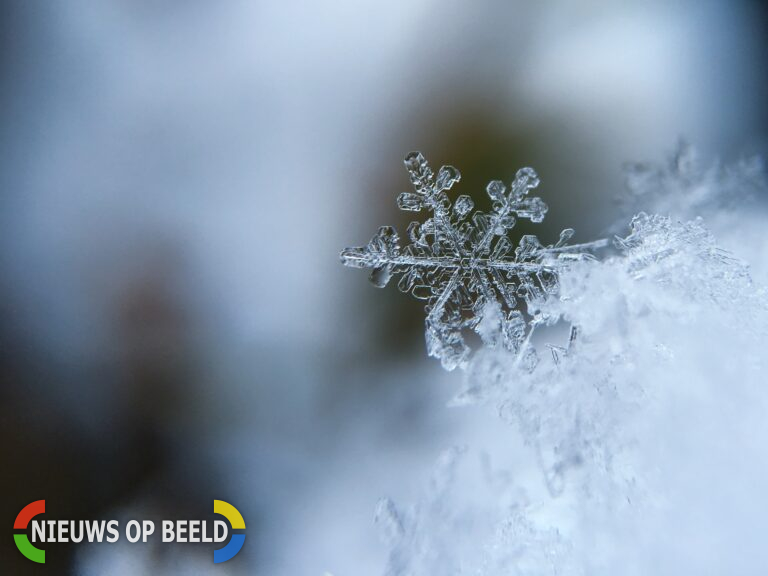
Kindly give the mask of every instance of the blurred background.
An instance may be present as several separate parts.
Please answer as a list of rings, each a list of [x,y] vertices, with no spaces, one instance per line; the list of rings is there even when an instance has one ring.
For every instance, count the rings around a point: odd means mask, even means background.
[[[248,525],[246,546],[232,561],[215,567],[217,574],[380,574],[385,552],[372,521],[375,502],[383,494],[407,499],[420,487],[440,451],[488,421],[470,409],[445,409],[461,378],[425,355],[422,306],[391,287],[378,293],[361,272],[341,267],[337,254],[344,246],[365,244],[379,225],[406,227],[412,216],[397,212],[395,197],[409,186],[401,161],[409,150],[421,150],[434,165],[455,164],[464,175],[458,189],[483,205],[486,181],[511,178],[520,166],[534,166],[543,180],[539,193],[551,208],[537,234],[550,242],[564,226],[577,228],[576,242],[605,235],[617,219],[624,161],[665,160],[682,137],[708,155],[731,159],[765,152],[768,144],[766,8],[756,0],[546,1],[403,2],[111,1],[33,2],[4,0],[0,5],[0,116],[0,379],[0,516],[8,529],[22,506],[44,498],[51,518],[208,518],[215,498],[240,508]],[[6,537],[0,549],[5,573],[127,574],[214,574],[210,546],[48,546],[47,567],[31,565]]]

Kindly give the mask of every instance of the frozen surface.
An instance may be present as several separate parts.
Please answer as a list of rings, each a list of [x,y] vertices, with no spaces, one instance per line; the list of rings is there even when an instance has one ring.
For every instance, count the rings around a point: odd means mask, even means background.
[[[521,321],[553,327],[542,338],[525,337],[525,346],[485,346],[465,361],[466,383],[453,401],[454,405],[481,404],[510,425],[507,438],[491,435],[468,436],[469,446],[449,449],[436,465],[434,478],[418,501],[406,506],[383,498],[375,516],[390,552],[385,574],[392,576],[445,574],[508,575],[763,574],[768,560],[760,529],[768,512],[768,457],[764,448],[768,439],[765,344],[768,333],[768,295],[741,258],[721,248],[705,223],[715,219],[736,246],[766,246],[747,229],[724,228],[723,213],[733,222],[746,212],[760,212],[760,204],[748,198],[764,185],[758,162],[752,161],[729,168],[695,166],[690,150],[683,150],[668,167],[631,167],[629,204],[647,198],[646,212],[638,212],[614,243],[615,251],[601,259],[578,257],[555,269],[557,282],[530,300]],[[472,325],[488,342],[486,331],[497,334],[498,299],[485,298],[477,280],[467,296],[475,305]],[[556,246],[535,250],[532,266],[546,266],[565,255]],[[370,247],[344,253],[367,265],[376,263]],[[536,350],[537,363],[520,361]],[[526,285],[516,274],[511,283]]]

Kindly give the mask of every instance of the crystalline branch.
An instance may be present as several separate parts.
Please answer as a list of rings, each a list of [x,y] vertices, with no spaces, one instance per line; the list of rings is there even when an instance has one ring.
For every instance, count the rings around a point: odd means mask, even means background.
[[[470,352],[463,335],[466,330],[475,330],[489,346],[501,345],[515,354],[531,355],[527,343],[535,326],[547,320],[536,316],[536,303],[558,291],[558,270],[570,261],[587,257],[586,251],[604,245],[603,241],[579,245],[566,245],[574,233],[572,229],[563,230],[557,243],[544,247],[534,235],[523,235],[516,247],[508,236],[518,219],[524,218],[536,223],[542,222],[548,209],[542,199],[528,195],[540,182],[532,168],[520,168],[509,188],[502,181],[491,181],[485,189],[493,204],[491,213],[476,212],[470,196],[460,195],[451,203],[447,193],[460,179],[460,172],[452,166],[443,166],[435,174],[421,153],[413,152],[406,157],[405,164],[415,191],[401,193],[397,199],[400,210],[431,213],[425,221],[413,221],[407,228],[408,243],[402,247],[397,232],[390,226],[382,226],[366,246],[343,249],[340,260],[347,266],[371,269],[370,281],[378,287],[383,287],[394,277],[399,277],[398,288],[426,302],[426,342],[429,355],[440,359],[446,369],[451,370],[466,363]]]

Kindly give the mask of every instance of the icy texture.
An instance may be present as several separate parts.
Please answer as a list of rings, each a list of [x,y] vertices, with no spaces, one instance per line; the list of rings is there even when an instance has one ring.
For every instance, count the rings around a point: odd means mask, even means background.
[[[389,576],[427,576],[432,574],[517,575],[703,574],[713,564],[712,573],[724,573],[737,564],[739,574],[757,574],[766,557],[749,526],[758,522],[768,510],[768,502],[761,487],[768,479],[768,461],[763,448],[768,437],[764,416],[768,403],[763,389],[765,370],[762,347],[768,336],[768,307],[764,291],[753,286],[746,265],[720,250],[700,221],[678,222],[665,217],[640,214],[633,220],[630,234],[616,241],[621,254],[602,262],[582,262],[561,273],[560,297],[543,303],[543,312],[578,326],[579,337],[556,356],[544,356],[532,373],[498,350],[481,350],[468,366],[467,385],[455,401],[460,404],[480,402],[495,408],[503,419],[513,425],[531,454],[517,453],[511,465],[518,476],[493,474],[467,481],[458,473],[431,489],[415,507],[398,512],[388,569]],[[742,485],[745,477],[751,490],[722,509],[708,500],[730,494],[729,485]],[[485,439],[492,447],[502,441],[498,436]],[[717,545],[707,549],[709,538],[717,538]],[[733,561],[744,545],[749,551]],[[389,514],[395,514],[395,504],[388,503]]]
[[[494,347],[498,345],[525,358],[528,365],[535,363],[526,345],[534,328],[547,319],[536,312],[539,303],[558,291],[558,273],[569,263],[585,258],[586,251],[605,244],[601,242],[579,245],[566,245],[575,231],[565,229],[556,244],[544,246],[534,235],[524,235],[515,248],[509,236],[517,220],[524,218],[540,224],[549,208],[540,198],[528,194],[539,185],[539,178],[531,168],[520,169],[509,187],[500,181],[489,182],[486,191],[492,202],[492,213],[473,212],[474,205],[470,197],[461,195],[452,204],[446,193],[460,180],[460,172],[452,166],[442,166],[436,176],[422,154],[415,151],[406,157],[405,164],[415,191],[401,193],[397,200],[400,209],[408,211],[427,211],[432,215],[423,222],[412,222],[408,228],[408,244],[401,248],[397,232],[390,226],[382,226],[366,246],[342,250],[341,259],[346,266],[371,269],[370,280],[376,287],[384,287],[394,277],[399,276],[398,289],[426,302],[426,340],[428,353],[440,360],[447,370],[466,365],[470,352],[462,333],[469,328],[478,332],[486,346]]]
[[[428,576],[439,574],[486,576],[532,575],[611,576],[709,574],[762,575],[768,559],[760,527],[768,513],[768,452],[768,401],[764,344],[768,339],[768,296],[752,279],[747,264],[718,246],[702,218],[680,219],[666,215],[638,213],[615,243],[616,254],[601,261],[585,258],[558,270],[558,296],[537,301],[537,314],[564,325],[558,341],[530,341],[529,347],[550,348],[533,370],[503,348],[483,348],[467,364],[466,384],[454,403],[491,406],[515,430],[506,437],[473,429],[468,451],[449,451],[437,468],[436,480],[416,504],[407,508],[382,500],[377,517],[390,549],[386,576]],[[695,213],[702,207],[694,196],[678,207],[682,212]],[[478,451],[499,451],[477,471]],[[742,234],[742,243],[765,245],[760,236]],[[712,206],[720,205],[717,192],[723,181],[713,181]],[[723,193],[731,197],[739,214],[737,191],[723,187]],[[486,314],[478,329],[494,331]],[[749,170],[736,178],[748,181]]]

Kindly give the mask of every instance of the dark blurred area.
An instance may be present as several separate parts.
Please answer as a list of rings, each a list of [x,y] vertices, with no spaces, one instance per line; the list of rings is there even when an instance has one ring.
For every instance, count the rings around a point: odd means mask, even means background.
[[[422,306],[391,288],[375,293],[363,276],[339,265],[339,249],[364,244],[381,224],[404,230],[411,218],[397,210],[394,198],[409,187],[401,159],[412,149],[421,150],[434,165],[453,164],[464,175],[457,189],[483,207],[488,180],[511,180],[522,165],[537,168],[549,214],[535,232],[549,242],[565,227],[575,227],[578,242],[600,237],[615,222],[623,161],[662,160],[683,137],[706,153],[728,159],[767,151],[766,6],[755,1],[506,2],[340,2],[329,4],[266,2],[72,2],[6,1],[0,4],[1,50],[0,344],[1,516],[7,529],[0,554],[4,574],[212,574],[211,547],[51,546],[45,567],[26,561],[11,543],[12,521],[27,503],[45,498],[51,517],[94,519],[119,517],[198,518],[210,516],[211,499],[223,499],[239,507],[246,519],[249,539],[241,554],[215,571],[234,574],[378,574],[382,559],[371,517],[378,496],[410,492],[458,428],[456,415],[442,409],[460,377],[444,373],[424,352]]]

